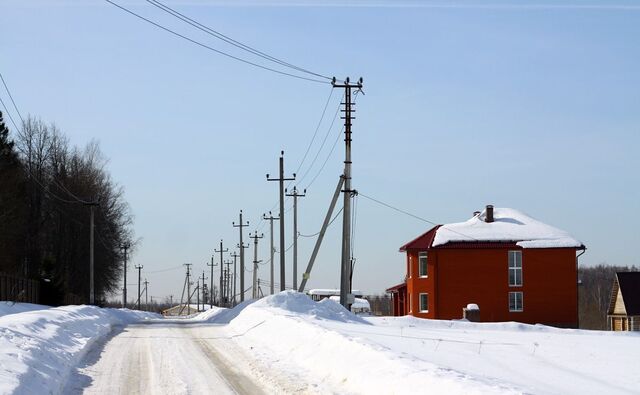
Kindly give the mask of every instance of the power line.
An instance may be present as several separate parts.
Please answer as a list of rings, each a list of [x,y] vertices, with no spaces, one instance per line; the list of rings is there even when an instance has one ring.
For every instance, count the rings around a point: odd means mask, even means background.
[[[316,127],[313,135],[311,140],[308,145],[304,155],[295,173],[299,172],[303,164],[306,159],[312,145],[315,140],[317,134],[324,118],[333,93],[333,89],[331,89],[330,94],[327,99],[323,109],[321,117]]]
[[[0,78],[9,96],[10,100],[11,100],[18,115],[21,121],[24,123],[24,120],[19,110],[7,85],[2,75],[2,73],[0,73]],[[4,102],[3,105],[4,107]]]
[[[159,24],[116,3],[110,0],[105,0],[106,2],[156,27],[194,44],[224,56],[244,63],[250,65],[279,74],[299,79],[320,83],[329,83],[329,82],[313,78],[310,78],[293,74],[283,71],[275,69],[250,61],[230,54],[214,48],[201,42],[188,37],[184,35]]]
[[[327,228],[335,221],[341,212],[342,212],[343,208],[341,208],[336,214],[332,220],[331,218],[331,220],[327,226]],[[310,235],[306,235],[299,233],[299,236],[304,237],[314,237],[320,234],[321,231],[317,231],[319,232]]]
[[[358,190],[358,194],[363,197],[386,207],[404,214],[419,220],[436,226],[441,225],[437,223],[408,212],[403,210],[381,201],[372,197],[366,195],[359,191]],[[481,241],[468,235],[455,231],[451,229],[447,228],[448,231],[452,232],[471,239],[477,241]]]
[[[190,25],[206,33],[235,47],[267,60],[292,69],[318,77],[331,80],[331,78],[308,70],[297,66],[267,54],[229,37],[187,16],[156,0],[145,0],[150,4],[164,11]]]
[[[4,108],[6,113],[8,116],[10,120],[18,132],[20,129],[17,125],[10,113],[7,107],[1,97],[0,98],[0,102]]]

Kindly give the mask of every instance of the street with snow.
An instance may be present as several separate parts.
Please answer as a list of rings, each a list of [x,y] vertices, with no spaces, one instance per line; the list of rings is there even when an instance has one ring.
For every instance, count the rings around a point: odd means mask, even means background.
[[[484,394],[526,393],[547,394],[573,393],[590,394],[634,393],[640,383],[635,357],[640,349],[640,338],[637,334],[563,329],[514,323],[473,323],[462,321],[425,320],[409,317],[362,317],[354,315],[332,300],[314,302],[303,294],[287,291],[260,300],[246,302],[232,309],[214,308],[189,318],[165,319],[155,314],[87,306],[51,307],[2,303],[0,322],[0,394],[28,394],[43,393],[86,394],[293,393],[405,394],[409,393]]]

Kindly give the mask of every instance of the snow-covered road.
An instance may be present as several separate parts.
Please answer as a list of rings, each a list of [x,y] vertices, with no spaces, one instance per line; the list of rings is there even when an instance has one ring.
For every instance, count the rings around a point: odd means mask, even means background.
[[[164,320],[155,320],[144,323],[130,325],[115,331],[113,336],[94,346],[69,380],[63,393],[80,394],[183,394],[191,393],[242,394],[263,394],[263,384],[258,385],[244,373],[246,371],[239,361],[249,361],[243,351],[236,347],[226,334],[223,327],[216,325]]]

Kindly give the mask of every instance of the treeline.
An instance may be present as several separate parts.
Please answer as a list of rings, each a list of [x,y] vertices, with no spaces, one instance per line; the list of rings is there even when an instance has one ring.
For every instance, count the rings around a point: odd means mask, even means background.
[[[616,272],[637,271],[639,268],[626,266],[609,266],[603,264],[591,267],[579,267],[579,279],[580,281],[578,289],[579,295],[579,326],[583,329],[608,330],[607,317],[608,308],[611,300],[614,277]]]
[[[105,295],[119,288],[123,257],[120,245],[132,242],[132,217],[123,196],[123,190],[113,182],[105,169],[106,161],[96,142],[91,142],[83,150],[71,145],[63,133],[54,126],[33,118],[25,119],[21,129],[10,134],[0,111],[0,272],[41,281],[41,304],[87,303],[89,299],[90,203],[99,203],[94,209],[94,239],[95,295],[96,301],[104,300]]]

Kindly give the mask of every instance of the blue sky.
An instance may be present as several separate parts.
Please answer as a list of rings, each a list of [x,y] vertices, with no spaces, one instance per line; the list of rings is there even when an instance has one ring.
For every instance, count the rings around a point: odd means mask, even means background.
[[[390,2],[315,3],[283,0],[270,3],[209,1],[170,2],[172,7],[244,43],[322,74],[364,78],[366,95],[358,97],[353,139],[354,187],[364,193],[437,223],[462,221],[486,204],[520,209],[533,217],[570,232],[589,247],[580,262],[639,265],[640,184],[638,180],[640,137],[640,4],[633,2]],[[183,271],[179,266],[188,261],[200,272],[221,238],[232,248],[239,242],[233,222],[242,208],[251,223],[250,231],[266,232],[258,255],[268,260],[268,228],[257,219],[277,202],[277,184],[265,181],[265,173],[276,174],[279,151],[284,149],[287,175],[296,170],[309,143],[331,90],[330,86],[284,77],[230,60],[167,34],[101,1],[8,1],[0,14],[0,67],[21,110],[58,125],[77,145],[99,139],[114,179],[124,187],[135,218],[135,234],[143,239],[131,262],[144,265],[152,295],[158,298],[181,292]],[[403,258],[397,248],[431,226],[359,197],[354,287],[378,293],[403,279]],[[342,167],[343,147],[341,140],[300,205],[299,231],[307,235],[318,231]],[[339,285],[340,220],[328,232],[309,285],[315,288]],[[164,14],[142,1],[122,0],[120,4],[219,49],[242,54]],[[331,97],[327,115],[299,175],[303,174],[317,151],[340,98],[337,90]],[[325,160],[341,126],[337,120],[313,168],[298,187],[306,187]],[[300,239],[300,274],[313,248],[313,239]],[[287,213],[287,247],[291,242],[291,213]],[[267,266],[260,266],[260,278],[268,278]]]

